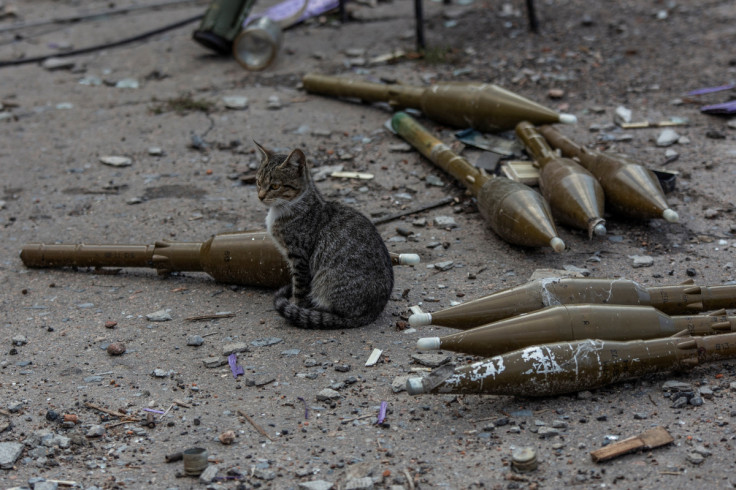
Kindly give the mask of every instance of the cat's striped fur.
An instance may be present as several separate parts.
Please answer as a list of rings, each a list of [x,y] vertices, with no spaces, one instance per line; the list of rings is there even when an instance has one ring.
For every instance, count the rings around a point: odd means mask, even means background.
[[[275,294],[274,305],[279,314],[296,326],[309,329],[330,329],[358,327],[373,322],[383,310],[393,288],[393,270],[387,249],[375,226],[361,213],[345,205],[325,200],[315,185],[308,168],[304,153],[297,148],[287,155],[272,152],[256,143],[261,156],[261,164],[257,173],[258,198],[269,207],[266,223],[267,229],[290,266],[292,274],[292,284],[283,287]],[[293,293],[294,302],[289,301]]]

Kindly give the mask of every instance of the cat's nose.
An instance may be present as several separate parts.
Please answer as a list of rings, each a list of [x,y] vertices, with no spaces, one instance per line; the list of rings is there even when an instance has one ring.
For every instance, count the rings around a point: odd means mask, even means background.
[[[266,194],[265,190],[259,190],[258,193],[258,198],[262,201],[263,201],[266,195]]]

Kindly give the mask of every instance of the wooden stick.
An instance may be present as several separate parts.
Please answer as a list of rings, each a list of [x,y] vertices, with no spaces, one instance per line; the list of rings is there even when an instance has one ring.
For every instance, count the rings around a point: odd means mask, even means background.
[[[178,399],[174,399],[173,402],[175,404],[182,407],[187,408],[191,408],[191,405],[188,404]]]
[[[238,413],[246,419],[260,434],[272,441],[274,441],[273,440],[270,435],[251,418],[251,417],[241,410],[238,410]]]
[[[659,426],[643,433],[617,442],[591,452],[591,457],[594,462],[599,462],[611,459],[638,449],[650,449],[665,445],[673,442],[674,438],[668,433],[664,427]]]
[[[10,417],[11,415],[11,413],[3,409],[0,409],[0,414]]]
[[[186,321],[199,321],[215,319],[226,318],[231,318],[236,316],[235,313],[217,313],[213,314],[203,315],[185,318]]]
[[[85,402],[85,406],[114,416],[123,418],[124,417],[128,417],[128,414],[126,414],[116,411],[112,410],[93,404],[89,402]]]
[[[376,225],[382,224],[405,216],[418,213],[448,204],[456,199],[452,196],[448,196],[438,201],[410,209],[394,214],[372,220],[373,224]]]

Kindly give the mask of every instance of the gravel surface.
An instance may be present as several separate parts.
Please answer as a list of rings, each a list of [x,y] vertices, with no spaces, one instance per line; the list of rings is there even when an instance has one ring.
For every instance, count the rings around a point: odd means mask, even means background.
[[[405,379],[448,361],[463,364],[477,358],[455,353],[419,353],[416,339],[450,333],[447,327],[408,328],[409,307],[417,305],[431,312],[527,281],[537,269],[564,270],[593,277],[626,277],[649,287],[692,280],[701,285],[734,284],[736,124],[727,117],[702,114],[700,106],[733,99],[733,90],[687,97],[690,90],[727,84],[736,80],[736,9],[732,1],[625,2],[537,1],[540,33],[528,33],[523,2],[424,2],[427,48],[424,58],[415,57],[413,2],[350,3],[353,20],[343,25],[330,15],[287,30],[276,63],[263,72],[245,72],[234,60],[215,56],[190,39],[196,23],[132,44],[53,62],[0,68],[0,159],[3,171],[0,204],[0,487],[54,488],[73,482],[81,488],[268,488],[283,489],[620,487],[625,488],[726,488],[736,484],[733,453],[736,386],[734,362],[710,363],[684,373],[663,373],[594,390],[547,398],[429,395],[411,397],[404,391]],[[666,196],[681,222],[637,221],[606,215],[608,235],[589,240],[585,231],[557,226],[567,250],[525,249],[504,243],[486,226],[466,190],[384,128],[389,109],[304,93],[300,77],[312,71],[419,85],[449,80],[493,82],[554,109],[578,115],[578,125],[559,128],[578,143],[624,152],[650,166],[678,172],[676,187]],[[149,269],[27,269],[18,257],[23,244],[32,242],[152,244],[158,240],[201,241],[216,233],[263,229],[266,210],[258,201],[251,174],[259,161],[251,140],[279,149],[301,147],[322,177],[317,186],[330,198],[348,203],[374,219],[454,196],[453,203],[378,225],[390,251],[419,253],[420,265],[397,267],[393,298],[375,324],[355,330],[310,332],[289,327],[272,309],[272,289],[219,284],[201,272],[161,277]],[[111,41],[202,13],[206,1],[0,34],[0,60],[30,57]],[[111,7],[110,1],[0,1],[2,26]],[[675,438],[671,445],[594,464],[590,451],[661,425]],[[192,447],[206,448],[210,467],[200,476],[185,476],[184,463],[165,458]],[[631,121],[689,120],[685,126],[623,130],[613,121],[630,113]],[[512,455],[530,447],[538,459],[536,471],[511,472]],[[456,129],[421,120],[438,138],[450,144]],[[370,180],[332,178],[331,169],[374,174]],[[451,145],[474,163],[488,156],[455,142]],[[400,50],[409,54],[394,63],[370,63],[373,58]],[[375,348],[382,352],[373,366],[364,365]],[[234,378],[231,365],[244,373]]]

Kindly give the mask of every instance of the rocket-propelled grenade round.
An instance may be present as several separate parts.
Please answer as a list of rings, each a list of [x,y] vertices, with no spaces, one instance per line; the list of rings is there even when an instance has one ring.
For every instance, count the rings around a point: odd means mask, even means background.
[[[653,373],[690,368],[700,363],[736,357],[736,333],[704,337],[673,337],[658,339],[623,342],[589,339],[578,341],[536,345],[452,369],[445,367],[437,369],[424,378],[410,378],[407,382],[407,391],[413,395],[426,393],[482,394],[521,396],[550,396],[587,390]]]
[[[604,190],[607,205],[613,212],[638,219],[662,218],[670,222],[678,222],[679,215],[669,207],[663,190],[655,174],[639,163],[624,157],[587,148],[578,145],[549,126],[541,126],[539,131],[551,145],[559,149],[565,156],[576,159],[597,178]]]
[[[433,136],[413,118],[404,112],[398,112],[391,119],[393,129],[421,153],[436,165],[464,184],[478,200],[479,211],[490,226],[501,238],[512,244],[531,247],[551,246],[557,252],[564,250],[564,242],[558,237],[548,205],[538,193],[526,185],[501,177],[493,177],[475,167],[462,157],[452,152],[449,147]]]
[[[493,293],[459,305],[435,312],[423,312],[410,315],[409,322],[411,326],[436,325],[465,330],[521,314],[531,312],[548,306],[578,304],[600,304],[652,306],[669,315],[683,315],[726,308],[736,308],[736,285],[698,286],[689,281],[686,285],[645,287],[633,281],[624,279],[588,278],[544,278]]]
[[[552,306],[445,336],[418,339],[417,346],[420,350],[446,350],[488,357],[535,345],[559,342],[592,339],[623,341],[668,337],[685,331],[691,335],[708,335],[736,331],[736,317],[725,316],[725,310],[710,315],[688,316],[670,316],[650,306],[584,304]]]
[[[497,132],[513,129],[518,122],[525,120],[538,124],[577,123],[576,116],[569,114],[561,114],[512,92],[493,84],[485,83],[463,83],[455,82],[434,84],[426,88],[406,85],[390,85],[367,82],[345,78],[310,73],[304,76],[302,82],[308,92],[337,97],[355,98],[370,102],[387,102],[396,110],[411,108],[421,110],[427,118],[458,128],[470,127],[485,132]]]
[[[264,231],[243,231],[215,235],[203,242],[183,242],[159,241],[152,245],[124,244],[54,244],[32,243],[24,245],[20,254],[21,259],[26,267],[138,267],[155,268],[159,274],[164,275],[174,272],[199,271],[207,273],[218,282],[248,286],[277,287],[288,283],[291,279],[289,267],[268,233]],[[414,265],[419,262],[419,255],[390,253],[392,265]]]
[[[603,218],[605,197],[603,188],[593,174],[571,159],[559,157],[549,146],[544,138],[529,121],[523,121],[516,126],[516,133],[540,168],[540,187],[542,194],[549,203],[554,217],[566,225],[587,231],[590,239],[593,235],[601,236],[606,234],[605,222]]]

